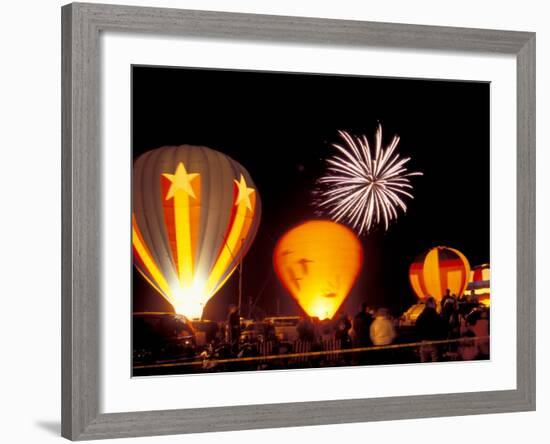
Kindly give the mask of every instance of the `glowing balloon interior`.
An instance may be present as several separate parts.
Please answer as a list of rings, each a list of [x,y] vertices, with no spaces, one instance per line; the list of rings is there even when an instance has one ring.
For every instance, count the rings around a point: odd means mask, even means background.
[[[285,233],[276,245],[274,253],[274,266],[280,280],[306,313],[310,316],[325,319],[333,317],[347,296],[355,282],[362,264],[363,254],[361,244],[354,233],[343,225],[329,221],[309,221],[298,226]]]
[[[206,147],[183,145],[158,148],[145,153],[134,162],[133,177],[133,197],[132,238],[134,262],[137,269],[156,291],[172,304],[176,312],[191,318],[200,318],[205,305],[229,278],[252,243],[259,225],[261,210],[260,197],[248,172],[238,163],[226,155]]]
[[[453,248],[438,246],[418,256],[411,265],[409,271],[409,277],[412,288],[416,294],[420,299],[424,299],[429,296],[434,297],[437,302],[441,300],[447,289],[454,295],[459,296],[463,294],[465,290],[469,279],[470,271],[470,266],[468,261],[464,255],[459,251]]]

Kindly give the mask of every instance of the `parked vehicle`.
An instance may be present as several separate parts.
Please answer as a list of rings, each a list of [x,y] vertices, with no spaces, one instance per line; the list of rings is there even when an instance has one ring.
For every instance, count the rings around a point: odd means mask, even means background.
[[[275,332],[276,337],[281,341],[294,341],[298,339],[297,326],[301,319],[299,316],[279,316],[277,317],[268,317],[263,321],[270,323],[274,326]]]
[[[197,347],[203,347],[212,342],[216,340],[218,335],[220,331],[220,328],[217,322],[208,320],[193,320],[191,323],[195,331],[195,335],[196,343]]]
[[[265,341],[273,339],[275,336],[275,330],[273,324],[268,322],[262,321],[256,321],[246,325],[241,332],[241,342],[248,342]]]
[[[171,313],[157,312],[133,313],[133,361],[134,365],[153,363],[161,361],[195,357],[196,343],[196,336],[195,331],[191,323],[182,315]]]
[[[406,311],[403,314],[399,319],[399,327],[403,328],[410,327],[414,327],[417,319],[423,311],[425,307],[425,303],[418,303],[413,305]]]

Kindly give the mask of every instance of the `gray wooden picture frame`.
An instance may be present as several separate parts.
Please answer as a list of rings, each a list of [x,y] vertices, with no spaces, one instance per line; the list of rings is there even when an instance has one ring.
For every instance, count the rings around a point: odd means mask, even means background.
[[[535,33],[306,18],[75,3],[62,7],[62,436],[74,440],[312,425],[535,410]],[[99,375],[101,219],[100,185],[102,166],[100,155],[100,33],[105,31],[164,34],[262,41],[278,41],[321,44],[335,47],[366,46],[509,54],[517,57],[517,386],[515,390],[309,402],[104,414],[99,411]]]

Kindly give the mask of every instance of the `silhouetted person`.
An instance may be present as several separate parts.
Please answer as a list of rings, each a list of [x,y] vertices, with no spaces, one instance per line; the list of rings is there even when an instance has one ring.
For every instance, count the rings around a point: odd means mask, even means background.
[[[352,326],[351,322],[346,314],[341,314],[336,322],[335,329],[335,339],[340,340],[343,348],[351,348],[351,339],[349,333]]]
[[[353,333],[356,344],[354,345],[357,347],[367,347],[372,345],[370,338],[370,327],[373,321],[373,318],[368,311],[367,303],[362,303],[358,312],[353,319]]]
[[[480,302],[478,302],[478,297],[476,293],[475,294],[475,289],[472,289],[471,291],[468,299],[470,303],[476,305]]]
[[[315,327],[312,320],[310,316],[307,316],[301,319],[296,328],[298,333],[299,340],[307,342],[315,342]]]
[[[352,346],[352,341],[349,333],[352,326],[352,324],[348,316],[344,313],[338,317],[335,327],[335,339],[340,342],[340,349],[350,349]],[[351,362],[351,353],[343,353],[342,357],[345,363],[348,364]]]
[[[438,346],[435,344],[431,344],[428,342],[444,339],[446,335],[446,330],[444,322],[436,310],[436,303],[433,297],[429,297],[426,302],[424,309],[417,319],[416,322],[416,331],[418,338],[423,342],[427,343],[420,345],[420,356],[421,362],[435,362],[439,360]]]
[[[364,301],[359,308],[359,312],[354,317],[352,323],[352,328],[353,344],[354,348],[362,348],[372,346],[372,343],[370,339],[370,327],[373,321],[373,317],[369,312],[368,305]],[[367,352],[359,352],[355,357],[359,364],[366,364]]]
[[[456,297],[452,296],[446,300],[442,307],[441,315],[447,325],[448,331],[448,337],[450,338],[459,336],[460,321],[458,301]]]
[[[453,294],[445,302],[442,307],[441,316],[443,318],[446,330],[445,338],[454,340],[460,337],[461,318],[460,314],[458,300]],[[452,342],[443,347],[447,352],[453,354],[457,353],[458,342]]]
[[[240,334],[240,317],[237,305],[231,304],[229,307],[229,312],[227,320],[228,336],[228,342],[232,344],[232,349],[235,353],[238,349]]]
[[[449,288],[447,288],[444,295],[443,296],[440,303],[441,311],[443,311],[443,308],[447,301],[447,300],[452,298],[451,292]]]

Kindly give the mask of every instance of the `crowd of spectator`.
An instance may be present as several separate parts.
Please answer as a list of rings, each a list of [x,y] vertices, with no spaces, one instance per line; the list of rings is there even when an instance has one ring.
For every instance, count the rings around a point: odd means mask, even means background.
[[[473,294],[458,298],[448,290],[439,303],[432,296],[423,301],[424,307],[411,328],[406,329],[401,326],[399,318],[392,317],[389,310],[385,308],[372,309],[365,303],[361,304],[357,313],[353,317],[341,312],[332,320],[321,321],[305,315],[296,325],[296,340],[317,345],[324,340],[334,339],[341,350],[352,350],[342,355],[346,364],[368,364],[402,362],[410,360],[413,353],[419,362],[434,362],[442,360],[468,360],[489,358],[489,310],[482,305],[478,304]],[[227,322],[228,339],[235,351],[239,351],[240,327],[236,306],[231,306]],[[278,340],[275,329],[264,333],[263,340]]]

